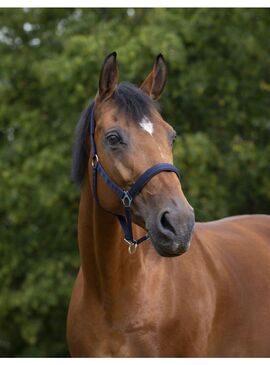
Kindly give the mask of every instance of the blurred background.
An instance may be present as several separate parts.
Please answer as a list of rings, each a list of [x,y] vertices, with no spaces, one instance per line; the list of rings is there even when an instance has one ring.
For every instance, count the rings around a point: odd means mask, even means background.
[[[0,356],[68,356],[65,338],[65,326],[68,303],[79,263],[77,244],[77,214],[80,194],[70,179],[71,152],[74,129],[81,112],[96,94],[100,67],[105,56],[114,50],[118,52],[121,80],[128,80],[139,85],[151,69],[157,54],[162,52],[168,64],[170,77],[161,101],[162,116],[176,128],[179,137],[175,147],[175,162],[182,172],[181,180],[186,196],[194,207],[198,221],[212,220],[235,214],[256,213],[270,213],[270,143],[270,9],[27,9],[0,9]]]

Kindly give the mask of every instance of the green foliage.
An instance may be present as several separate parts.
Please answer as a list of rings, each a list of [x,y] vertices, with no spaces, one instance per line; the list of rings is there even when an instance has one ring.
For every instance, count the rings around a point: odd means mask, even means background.
[[[156,55],[162,51],[169,65],[169,81],[161,103],[163,117],[174,125],[179,135],[175,148],[175,161],[182,171],[182,185],[189,200],[194,207],[198,220],[209,220],[235,214],[250,213],[269,213],[270,197],[269,162],[270,100],[270,10],[263,9],[135,9],[134,15],[125,9],[4,9],[0,11],[0,180],[0,354],[7,356],[66,356],[65,323],[68,303],[79,262],[76,241],[76,228],[79,193],[70,181],[71,147],[74,127],[81,111],[96,92],[100,66],[104,56],[115,49],[119,55],[121,79],[140,84],[150,70]]]

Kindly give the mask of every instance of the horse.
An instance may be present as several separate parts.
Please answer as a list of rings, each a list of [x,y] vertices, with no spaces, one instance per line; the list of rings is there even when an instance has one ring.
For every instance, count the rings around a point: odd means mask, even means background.
[[[158,110],[156,101],[162,93],[167,79],[167,68],[163,55],[158,55],[151,71],[139,88],[125,81],[118,84],[117,54],[113,52],[105,59],[100,71],[99,86],[94,102],[85,110],[77,126],[73,152],[73,177],[81,189],[78,223],[78,239],[81,265],[74,285],[67,316],[67,341],[71,356],[78,357],[266,357],[270,355],[270,215],[247,215],[231,217],[205,223],[195,222],[194,211],[183,193],[177,170],[173,165],[172,147],[176,136],[174,129],[164,120]]]

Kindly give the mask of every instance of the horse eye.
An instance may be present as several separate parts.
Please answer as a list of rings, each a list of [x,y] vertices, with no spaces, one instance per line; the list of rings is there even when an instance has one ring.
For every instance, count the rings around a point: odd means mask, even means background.
[[[108,134],[110,135],[106,136],[106,139],[109,144],[109,145],[114,146],[120,143],[121,141],[121,137],[117,134],[113,133],[115,134]]]

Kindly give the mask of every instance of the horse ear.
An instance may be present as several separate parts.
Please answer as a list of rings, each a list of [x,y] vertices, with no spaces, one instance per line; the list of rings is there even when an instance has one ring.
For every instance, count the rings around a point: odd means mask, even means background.
[[[115,89],[118,79],[118,69],[116,60],[117,54],[116,52],[113,52],[107,56],[104,61],[100,74],[99,85],[99,89],[97,99],[98,97],[99,101],[103,101],[107,99],[111,96]]]
[[[152,98],[153,100],[157,100],[161,95],[165,86],[167,79],[167,67],[164,59],[162,55],[163,54],[159,54],[156,59],[154,66],[152,70],[140,87],[142,91]]]

